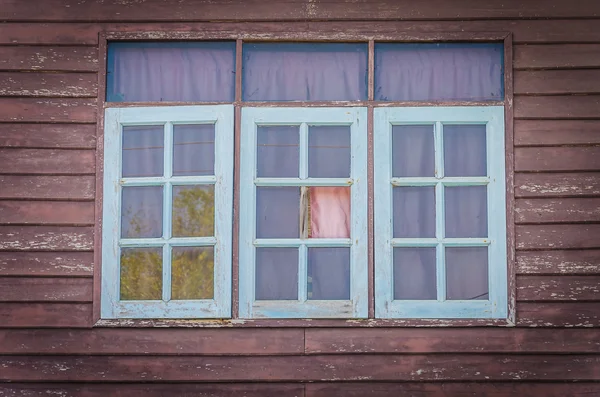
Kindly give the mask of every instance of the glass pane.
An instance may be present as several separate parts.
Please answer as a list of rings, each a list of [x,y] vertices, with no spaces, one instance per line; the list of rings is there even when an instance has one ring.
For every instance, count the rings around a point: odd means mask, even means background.
[[[146,187],[123,187],[122,192],[121,229],[121,238],[161,237],[163,226],[163,186],[148,186]]]
[[[257,177],[299,177],[299,126],[268,126],[270,127],[259,126],[257,129]]]
[[[475,237],[487,237],[487,190],[486,186],[463,186],[459,187],[445,187],[445,226],[446,230],[445,235],[450,238]]]
[[[445,100],[502,100],[504,96],[503,77],[503,43],[435,43],[429,44],[375,43],[375,99],[385,101],[422,101]]]
[[[121,248],[120,265],[120,300],[162,300],[162,248]]]
[[[351,228],[351,187],[307,187],[309,198],[309,226],[308,237],[315,238],[350,238]]]
[[[324,178],[327,177],[338,178],[346,178],[350,176],[351,157],[350,138],[350,126],[309,126],[308,171],[308,177]]]
[[[350,248],[308,248],[308,265],[307,269],[308,275],[308,299],[315,300],[350,300]]]
[[[183,186],[173,186],[172,237],[206,237],[214,235],[214,222],[215,218],[214,209],[214,196],[215,194],[214,185],[187,185]]]
[[[488,272],[488,256],[487,247],[453,247],[451,248],[446,248],[446,299],[451,300],[489,300]]]
[[[215,135],[215,127],[212,123],[208,125],[173,125],[173,176],[214,175],[215,153],[214,143]]]
[[[394,280],[394,300],[437,300],[436,273],[436,249],[432,247],[422,248],[403,248],[393,248]]]
[[[122,177],[140,177],[163,176],[164,160],[163,162],[164,148],[164,126],[123,126],[122,157]]]
[[[249,101],[294,101],[363,100],[367,99],[367,44],[325,43],[245,43],[243,47],[243,99]]]
[[[486,125],[444,125],[443,129],[444,139],[444,175],[449,177],[462,176],[487,176],[486,157]]]
[[[256,187],[256,199],[257,211],[256,215],[257,229],[256,233],[258,238],[299,238],[299,232],[300,187]]]
[[[434,143],[434,125],[396,125],[392,127],[392,175],[395,177],[433,177],[435,170]]]
[[[109,43],[107,66],[107,102],[166,101],[197,102],[210,101],[219,101],[230,102],[234,101],[235,63],[235,42],[163,42],[159,43],[124,42],[120,43]]]
[[[172,247],[171,298],[175,300],[208,299],[213,299],[214,295],[214,251],[213,247]]]
[[[256,275],[255,300],[294,300],[298,299],[298,248],[256,248]]]
[[[427,187],[393,187],[393,236],[397,238],[418,238],[435,237],[435,190],[432,185]]]

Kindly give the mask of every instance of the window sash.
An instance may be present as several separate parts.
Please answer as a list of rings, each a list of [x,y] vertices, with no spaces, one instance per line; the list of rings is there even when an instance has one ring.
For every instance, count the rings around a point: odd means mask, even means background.
[[[233,106],[228,105],[208,106],[137,107],[127,108],[108,108],[105,112],[104,155],[103,222],[102,235],[102,273],[101,318],[222,318],[231,316],[231,274],[233,206]],[[169,175],[172,162],[172,140],[173,124],[215,124],[215,161],[214,176],[158,177],[121,178],[122,160],[122,127],[133,125],[164,125],[165,147],[164,151],[165,175]],[[214,237],[188,237],[167,239],[164,231],[171,229],[172,193],[172,184],[182,185],[191,184],[215,185],[215,214]],[[169,249],[180,246],[214,246],[214,299],[186,300],[170,300],[171,274]],[[120,247],[163,247],[163,300],[120,301]],[[163,238],[121,238],[121,194],[123,186],[157,186],[164,185],[163,199]]]
[[[378,108],[374,110],[374,173],[375,223],[375,316],[379,318],[507,318],[507,261],[506,228],[505,154],[504,131],[504,106],[453,106],[449,107],[422,107]],[[443,145],[441,137],[441,127],[442,123],[453,124],[486,123],[486,151],[487,177],[415,177],[393,178],[391,173],[392,155],[392,125],[435,124],[435,155],[436,167],[443,166]],[[466,185],[487,185],[487,203],[488,237],[479,239],[463,238],[442,238],[439,233],[444,221],[444,200],[440,187],[445,186],[461,186]],[[458,300],[445,300],[446,282],[444,256],[444,247],[461,247],[488,246],[488,271],[489,301]],[[394,281],[393,248],[398,246],[415,247],[436,247],[436,279],[438,300],[394,300]],[[436,186],[436,238],[393,238],[392,225],[393,214],[392,203],[392,190],[393,186]]]

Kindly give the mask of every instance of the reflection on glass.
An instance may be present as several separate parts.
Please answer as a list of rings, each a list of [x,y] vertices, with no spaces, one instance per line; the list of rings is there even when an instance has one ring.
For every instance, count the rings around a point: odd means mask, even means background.
[[[313,238],[350,238],[351,228],[351,191],[350,187],[307,187],[306,191],[309,197],[308,203],[309,211],[309,223],[308,237]]]
[[[257,177],[298,177],[299,173],[299,126],[257,126]]]
[[[488,254],[487,247],[449,247],[445,249],[446,253],[446,299],[451,300],[489,300],[488,270]]]
[[[458,187],[445,187],[445,217],[446,237],[452,238],[473,237],[488,237],[487,228],[488,228],[487,217],[487,190],[486,186],[462,186]]]
[[[120,258],[120,300],[158,300],[162,299],[162,248],[122,248]]]
[[[298,248],[256,248],[256,273],[255,300],[298,300]]]
[[[434,145],[434,125],[394,125],[392,128],[392,177],[433,177],[435,168]]]
[[[435,237],[435,190],[433,186],[425,187],[393,187],[393,236],[396,238],[424,238]]]
[[[215,153],[214,143],[215,135],[215,128],[214,124],[206,124],[202,125],[173,125],[173,176],[214,175]]]
[[[175,300],[208,299],[213,299],[214,295],[214,251],[213,247],[172,247],[172,263],[171,280],[172,284],[171,291],[171,298]]]
[[[162,237],[163,222],[163,217],[162,212],[163,186],[145,186],[143,187],[124,187],[122,190],[121,232],[121,237],[125,238]]]
[[[468,176],[483,176],[487,175],[486,164],[486,125],[444,125],[443,129],[444,139],[444,175],[449,177]]]
[[[436,249],[432,247],[422,248],[402,248],[393,248],[394,280],[394,300],[437,300],[436,274]]]
[[[350,299],[350,248],[324,248],[311,248],[308,248],[308,264],[307,268],[308,278],[308,299],[313,300],[346,300]]]
[[[256,187],[256,232],[258,238],[299,238],[299,233],[300,187]]]
[[[318,178],[330,177],[335,178],[346,178],[350,176],[351,151],[350,146],[350,126],[309,126],[308,145],[308,176]]]
[[[173,237],[206,237],[214,235],[214,185],[185,185],[181,186],[173,186],[173,194],[172,233]]]
[[[164,164],[163,160],[164,150],[164,128],[161,124],[160,126],[124,126],[122,140],[122,177],[141,177],[162,176]]]

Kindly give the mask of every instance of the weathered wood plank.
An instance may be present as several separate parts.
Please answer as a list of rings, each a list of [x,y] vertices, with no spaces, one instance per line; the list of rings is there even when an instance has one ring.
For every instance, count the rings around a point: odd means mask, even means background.
[[[92,278],[75,278],[37,277],[33,278],[23,277],[0,277],[0,302],[92,302]]]
[[[55,73],[6,72],[0,74],[0,96],[43,97],[97,97],[97,75],[94,73],[63,73],[59,74]]]
[[[516,311],[517,315],[516,326],[539,327],[600,327],[600,302],[560,302],[554,303],[546,302],[542,303],[538,302],[518,302]]]
[[[94,216],[95,206],[93,201],[83,202],[61,201],[24,201],[0,200],[0,224],[32,224],[42,225],[46,224],[63,225],[76,225],[81,226],[94,224]]]
[[[4,123],[0,125],[0,147],[49,148],[87,148],[91,149],[95,148],[96,142],[95,136],[97,127],[93,124],[32,124]]]
[[[46,176],[0,175],[0,185],[2,188],[0,191],[0,199],[33,199],[38,200],[42,199],[59,200],[93,200],[95,192],[95,181],[93,176]]]
[[[600,357],[587,355],[441,355],[396,355],[361,354],[354,355],[268,356],[205,357],[197,356],[142,357],[112,356],[4,356],[0,381],[10,380],[14,382],[35,381],[68,381],[74,379],[81,381],[120,381],[135,382],[186,381],[211,382],[252,381],[258,379],[266,381],[388,381],[403,380],[407,381],[454,380],[458,378],[465,381],[556,380],[596,380],[600,365]]]
[[[0,173],[17,174],[62,174],[66,175],[73,174],[94,174],[95,170],[95,151],[91,150],[65,150],[43,149],[0,149]]]
[[[74,123],[92,123],[96,121],[96,111],[97,103],[95,99],[59,99],[31,98],[9,98],[5,97],[0,99],[0,122],[51,122]]]
[[[598,118],[600,114],[600,95],[587,95],[585,96],[516,96],[514,100],[515,102],[515,118],[530,119],[559,119],[582,118]]]
[[[516,225],[516,248],[524,250],[535,249],[575,249],[600,248],[600,239],[597,238],[600,236],[600,224],[569,224],[565,225],[553,224],[548,225]]]
[[[76,328],[86,328],[92,326],[92,304],[87,304],[75,303],[71,304],[59,303],[36,303],[28,302],[26,303],[0,303],[0,328],[28,328],[32,327],[41,328],[59,328],[63,327]]]
[[[310,328],[305,330],[305,351],[310,354],[388,353],[420,354],[427,353],[478,353],[482,354],[501,353],[592,353],[600,352],[600,341],[595,330],[573,329],[569,330],[539,329],[513,329],[495,328],[477,329],[473,328],[437,329],[420,329],[416,332],[409,328],[374,328],[368,329],[346,328]]]
[[[517,273],[522,274],[572,275],[583,274],[600,274],[600,250],[554,250],[552,251],[518,251],[516,255]]]
[[[553,276],[521,276],[517,277],[517,299],[521,301],[575,301],[579,300],[592,301],[600,301],[600,277],[596,276],[565,276],[563,275],[559,277]]]
[[[516,172],[523,171],[600,171],[600,146],[592,146],[590,147],[527,147],[515,148],[515,168]]]
[[[9,71],[21,70],[26,71],[30,70],[94,72],[98,71],[98,56],[96,47],[53,47],[31,46],[5,46],[0,48],[0,70]]]
[[[600,144],[600,121],[596,120],[515,120],[514,126],[515,132],[515,146],[536,146],[567,145]]]
[[[304,330],[297,328],[278,329],[260,328],[246,329],[241,328],[233,329],[222,328],[218,329],[122,329],[99,328],[88,330],[8,330],[0,331],[0,354],[58,354],[81,355],[253,355],[278,355],[301,354],[304,350]],[[595,348],[589,345],[588,350]]]
[[[591,196],[600,195],[600,173],[517,173],[515,176],[515,194],[516,198],[545,197]]]
[[[600,67],[600,44],[559,44],[555,45],[518,45],[514,47],[514,65],[515,69],[557,69],[562,68],[566,69],[571,68],[595,68]]]
[[[93,254],[90,252],[0,252],[0,275],[5,276],[91,276],[93,268]]]
[[[593,69],[587,70],[555,70],[533,71],[517,71],[514,76],[514,92],[516,95],[523,94],[553,95],[564,94],[596,94],[600,93],[600,70]]]
[[[0,250],[11,251],[88,251],[93,249],[93,227],[46,226],[0,226]]]
[[[516,200],[515,213],[515,221],[518,223],[564,223],[587,222],[600,222],[600,198],[564,198],[552,199],[539,198],[535,199],[520,199]]]

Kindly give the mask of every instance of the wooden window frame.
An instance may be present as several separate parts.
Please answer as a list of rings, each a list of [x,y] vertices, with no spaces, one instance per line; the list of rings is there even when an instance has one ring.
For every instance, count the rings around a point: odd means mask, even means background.
[[[513,55],[512,32],[462,32],[428,33],[401,32],[377,34],[341,34],[319,31],[296,33],[266,32],[254,33],[243,33],[248,24],[238,24],[229,30],[172,32],[166,31],[132,32],[120,31],[100,32],[99,37],[99,60],[97,112],[96,197],[93,318],[95,326],[146,327],[213,327],[217,326],[240,327],[340,327],[407,326],[411,327],[428,326],[514,326],[516,304],[514,194],[513,79]],[[106,62],[108,41],[141,41],[147,40],[236,40],[236,73],[234,143],[234,206],[232,272],[232,318],[224,320],[194,319],[126,319],[100,320],[102,227],[103,141],[104,109],[108,107],[172,106],[185,104],[180,102],[116,103],[105,103],[106,81]],[[504,106],[505,134],[507,249],[508,313],[505,319],[375,319],[373,250],[374,248],[373,166],[374,107],[427,106],[495,106]],[[239,314],[239,241],[241,118],[241,108],[247,107],[367,107],[368,175],[369,202],[368,207],[368,319],[240,319]],[[416,43],[439,42],[502,42],[504,46],[504,99],[500,101],[475,102],[453,101],[410,102],[404,101],[374,101],[374,42],[405,42]],[[242,74],[242,45],[244,41],[289,42],[368,42],[368,99],[364,101],[309,102],[305,101],[285,102],[242,102],[241,82]],[[190,105],[222,104],[221,103],[184,103]]]

